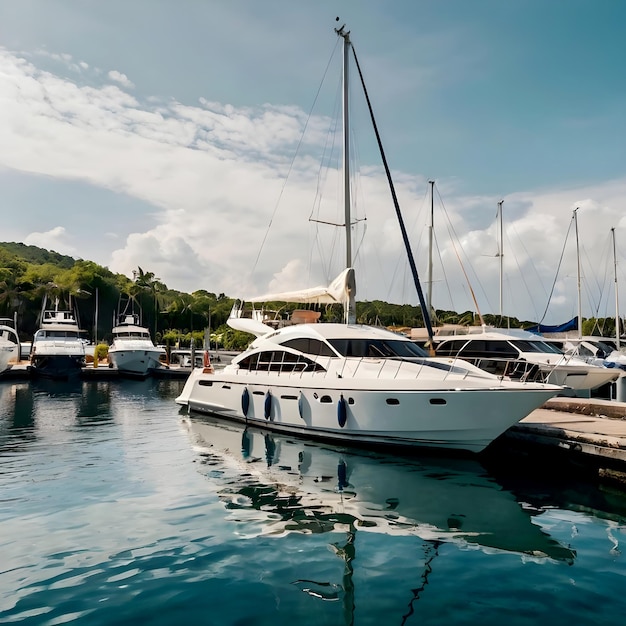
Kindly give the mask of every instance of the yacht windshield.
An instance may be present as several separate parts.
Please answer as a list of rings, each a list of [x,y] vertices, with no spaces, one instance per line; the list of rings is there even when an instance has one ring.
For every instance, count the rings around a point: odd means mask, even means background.
[[[348,357],[393,358],[423,358],[429,356],[424,350],[414,343],[410,341],[378,339],[329,339],[329,343],[343,356]]]
[[[557,347],[547,342],[532,340],[515,340],[510,342],[522,352],[548,353],[563,354],[563,352]]]

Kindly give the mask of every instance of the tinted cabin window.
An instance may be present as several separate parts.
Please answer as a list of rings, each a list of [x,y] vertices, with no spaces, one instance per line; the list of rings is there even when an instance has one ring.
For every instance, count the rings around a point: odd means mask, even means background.
[[[506,341],[489,341],[477,339],[469,342],[460,352],[460,356],[474,358],[501,358],[514,359],[519,357],[519,353]]]
[[[294,372],[313,371],[326,371],[322,366],[302,356],[288,352],[279,350],[256,353],[240,361],[239,365],[240,369],[245,369],[251,371]]]
[[[461,352],[462,356],[466,354],[477,357],[490,358],[500,358],[515,359],[519,357],[519,352],[506,341],[495,341],[478,340],[470,342]]]
[[[311,338],[299,338],[286,341],[280,344],[303,353],[319,356],[323,356],[336,357],[336,355],[327,344],[319,340]]]
[[[517,340],[510,342],[516,347],[523,352],[548,353],[561,354],[561,351],[555,346],[546,342],[529,340]]]
[[[436,349],[436,356],[446,356],[455,357],[467,342],[466,340],[454,340],[442,342]]]
[[[410,341],[374,339],[332,339],[328,342],[342,355],[348,357],[391,358],[423,358],[427,356],[426,352],[416,344]]]

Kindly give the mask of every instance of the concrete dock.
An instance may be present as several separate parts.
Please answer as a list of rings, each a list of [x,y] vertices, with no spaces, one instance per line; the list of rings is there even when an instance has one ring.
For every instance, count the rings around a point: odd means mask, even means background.
[[[111,368],[106,364],[100,364],[97,368],[91,364],[81,369],[80,377],[84,380],[93,381],[113,380],[122,377],[116,368]],[[187,379],[193,368],[176,365],[171,365],[153,370],[150,375],[155,378],[174,379]],[[32,377],[28,362],[23,362],[13,365],[10,369],[4,372],[0,380],[30,380]]]
[[[495,456],[503,458],[512,452],[519,459],[522,453],[527,463],[529,459],[536,459],[549,468],[559,469],[558,465],[566,462],[567,470],[578,469],[588,475],[616,481],[626,485],[626,403],[606,400],[574,398],[553,398],[507,431],[493,446]]]

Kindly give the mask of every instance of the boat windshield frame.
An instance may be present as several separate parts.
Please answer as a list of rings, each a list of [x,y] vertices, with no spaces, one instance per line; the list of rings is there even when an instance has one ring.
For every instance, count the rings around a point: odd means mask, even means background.
[[[508,341],[518,350],[525,353],[546,353],[563,355],[564,353],[557,346],[545,341],[533,339],[532,340],[522,339],[512,339]]]
[[[422,359],[428,356],[427,352],[415,343],[411,341],[399,339],[365,338],[329,338],[328,343],[343,357],[390,359]]]

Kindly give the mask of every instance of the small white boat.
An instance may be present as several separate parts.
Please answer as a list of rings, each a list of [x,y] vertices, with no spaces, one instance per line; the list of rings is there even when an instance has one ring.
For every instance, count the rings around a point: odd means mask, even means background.
[[[567,387],[577,392],[588,392],[613,381],[620,375],[617,371],[588,362],[571,354],[565,354],[555,345],[538,335],[519,329],[508,329],[473,327],[456,334],[447,336],[435,335],[436,350],[437,356],[452,357],[459,357],[493,373],[532,380],[536,380]]]
[[[34,336],[31,349],[31,370],[34,375],[52,378],[67,378],[78,376],[85,365],[85,356],[87,340],[84,332],[80,329],[73,311],[56,309],[52,310],[43,310],[40,326]]]
[[[122,314],[117,325],[112,329],[113,339],[108,351],[109,366],[116,368],[121,374],[138,377],[147,377],[152,370],[162,367],[166,356],[165,349],[154,345],[147,328],[140,326],[138,314]]]
[[[14,321],[9,318],[0,318],[0,374],[8,370],[12,367],[13,363],[19,361],[20,357],[20,343],[18,335],[14,327],[12,325]]]

